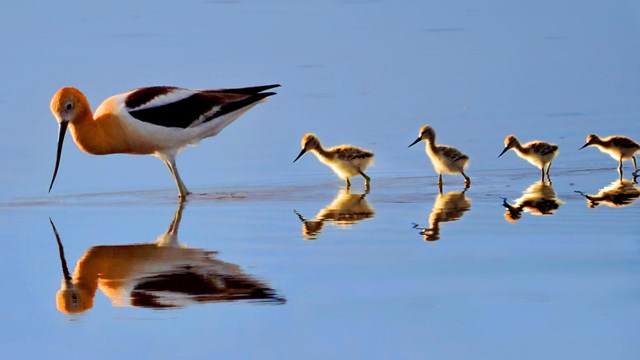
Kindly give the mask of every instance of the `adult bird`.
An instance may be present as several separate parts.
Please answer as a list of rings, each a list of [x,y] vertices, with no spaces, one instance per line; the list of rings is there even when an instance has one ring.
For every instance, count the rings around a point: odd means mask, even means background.
[[[107,99],[92,113],[88,100],[82,92],[72,87],[63,87],[53,96],[50,107],[59,125],[59,132],[55,167],[49,189],[50,193],[58,171],[65,134],[68,127],[75,143],[82,150],[90,154],[99,155],[122,153],[140,155],[145,154],[157,156],[166,164],[178,187],[180,200],[184,200],[190,194],[180,177],[176,164],[176,156],[185,146],[198,143],[202,139],[214,136],[248,110],[276,92],[264,92],[281,85],[270,85],[229,89],[207,90],[195,90],[165,86],[146,87],[113,96]]]

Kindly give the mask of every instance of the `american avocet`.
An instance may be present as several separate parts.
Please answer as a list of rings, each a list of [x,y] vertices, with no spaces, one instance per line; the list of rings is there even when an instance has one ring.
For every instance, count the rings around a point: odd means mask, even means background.
[[[353,194],[344,189],[340,189],[339,193],[332,202],[319,211],[314,219],[307,219],[295,209],[294,212],[302,222],[302,232],[304,240],[316,240],[326,222],[332,223],[337,226],[344,227],[348,227],[360,221],[372,218],[375,214],[375,210],[365,198],[368,192],[360,194]]]
[[[550,183],[547,183],[544,180],[534,183],[525,189],[521,197],[515,200],[513,205],[507,203],[507,199],[503,197],[503,206],[507,209],[504,215],[505,219],[511,223],[517,222],[521,217],[523,212],[529,212],[534,215],[552,215],[564,202],[556,198],[556,192]]]
[[[465,195],[466,189],[463,191],[455,191],[444,194],[441,191],[436,198],[428,219],[429,227],[425,228],[421,228],[420,225],[414,223],[413,228],[421,230],[420,233],[425,241],[435,241],[440,239],[440,229],[441,223],[457,221],[462,217],[465,212],[469,210],[471,206],[471,202]]]
[[[183,207],[181,201],[166,232],[158,237],[155,243],[146,243],[119,245],[103,245],[90,247],[78,262],[73,273],[69,271],[65,257],[62,242],[53,222],[51,223],[58,246],[63,275],[62,285],[56,296],[56,303],[59,310],[65,313],[79,313],[91,309],[98,289],[109,298],[114,306],[138,306],[152,308],[172,308],[207,302],[237,301],[241,300],[267,302],[278,304],[286,302],[271,287],[247,274],[238,265],[222,261],[215,257],[215,251],[187,247],[178,240],[178,230]]]
[[[508,151],[508,150],[513,149],[519,157],[523,158],[533,165],[541,169],[541,181],[544,181],[545,172],[549,181],[550,181],[549,171],[552,161],[559,152],[557,145],[541,141],[532,141],[522,145],[514,135],[508,135],[504,141],[505,147],[498,157],[500,157]]]
[[[425,125],[420,129],[418,138],[407,147],[411,147],[422,140],[426,141],[426,153],[430,159],[435,171],[439,174],[438,183],[438,187],[442,193],[442,173],[450,173],[452,174],[459,173],[465,178],[465,187],[470,187],[470,178],[464,173],[464,169],[468,166],[469,157],[457,149],[449,146],[436,144],[436,134],[432,127]]]
[[[313,152],[320,161],[331,168],[339,178],[346,180],[346,189],[350,189],[350,182],[349,177],[360,174],[365,180],[365,188],[369,190],[370,184],[370,177],[365,174],[367,167],[373,162],[374,156],[373,152],[350,145],[341,145],[325,149],[315,134],[309,133],[304,135],[301,141],[302,150],[294,160],[294,164],[302,155],[309,151]]]
[[[65,87],[57,91],[51,102],[51,110],[59,124],[59,133],[55,167],[49,190],[51,191],[58,169],[65,134],[68,126],[75,142],[80,149],[88,153],[98,155],[119,153],[134,154],[151,154],[161,159],[168,167],[177,185],[181,201],[190,193],[180,178],[176,164],[176,156],[185,146],[215,135],[249,109],[275,92],[262,92],[280,85],[267,85],[246,88],[211,90],[194,90],[163,86],[142,88],[108,98],[92,113],[87,99],[77,88]]]
[[[630,205],[640,197],[640,189],[636,186],[634,181],[624,179],[615,180],[615,181],[603,188],[596,194],[586,194],[581,191],[574,191],[588,199],[588,208],[595,208],[602,204],[612,207],[622,207]]]
[[[628,137],[620,136],[612,136],[601,138],[595,134],[591,134],[586,137],[586,142],[580,149],[590,146],[597,146],[600,151],[608,154],[614,159],[619,161],[618,171],[621,178],[623,173],[622,168],[622,164],[623,160],[631,159],[634,166],[634,176],[638,169],[636,161],[635,154],[640,151],[640,145]]]

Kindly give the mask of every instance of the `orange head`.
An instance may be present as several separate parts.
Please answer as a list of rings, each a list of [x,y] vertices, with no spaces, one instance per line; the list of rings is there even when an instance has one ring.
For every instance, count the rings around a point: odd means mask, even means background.
[[[67,314],[74,313],[80,313],[90,309],[93,307],[93,294],[71,284],[67,284],[63,281],[63,285],[56,295],[56,306],[59,311]]]
[[[51,100],[50,109],[58,122],[60,124],[64,122],[72,122],[83,117],[82,116],[86,111],[90,111],[88,102],[85,96],[78,89],[71,87],[63,87],[56,92]]]
[[[59,165],[64,137],[69,123],[80,121],[86,117],[87,113],[90,114],[91,112],[87,99],[80,91],[75,88],[69,87],[63,87],[56,92],[51,101],[50,108],[59,125],[59,130],[56,160],[53,177],[50,184],[49,191],[50,192],[56,177]]]
[[[76,313],[83,312],[89,309],[93,306],[93,299],[95,292],[78,285],[74,283],[67,266],[67,263],[64,254],[64,249],[58,232],[52,220],[49,219],[57,242],[63,276],[62,286],[56,295],[56,305],[59,311],[66,313]]]

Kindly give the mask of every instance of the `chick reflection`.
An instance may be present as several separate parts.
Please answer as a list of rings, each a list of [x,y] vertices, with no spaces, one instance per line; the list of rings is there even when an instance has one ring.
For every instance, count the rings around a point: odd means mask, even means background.
[[[135,306],[160,309],[182,307],[196,303],[243,300],[279,303],[284,303],[284,299],[277,297],[273,289],[245,274],[239,266],[214,259],[216,252],[185,247],[178,242],[177,236],[183,206],[180,204],[167,231],[158,237],[156,243],[109,246],[95,246],[87,250],[76,266],[75,272],[71,275],[67,267],[63,246],[54,224],[51,222],[58,244],[63,273],[62,285],[56,296],[57,309],[65,313],[78,313],[91,309],[98,286],[112,302],[113,306]]]
[[[556,193],[550,183],[539,181],[529,186],[523,193],[521,197],[517,199],[513,205],[507,203],[507,199],[503,197],[503,205],[506,209],[504,216],[507,221],[514,223],[518,221],[521,217],[523,212],[529,212],[535,215],[552,215],[559,207],[563,202],[556,198]]]
[[[595,208],[602,204],[612,207],[623,207],[632,204],[640,195],[640,190],[635,186],[636,182],[624,179],[612,181],[612,183],[599,190],[598,194],[592,195],[581,192],[578,192],[586,198],[588,202],[588,207]]]
[[[416,229],[421,229],[420,233],[425,241],[435,241],[440,239],[440,223],[445,222],[450,222],[459,220],[465,212],[469,210],[471,206],[471,201],[464,195],[468,188],[463,191],[454,191],[444,194],[440,192],[435,201],[429,216],[429,227],[425,228],[421,228],[417,223],[412,226]]]
[[[348,227],[362,220],[372,218],[375,214],[375,210],[365,198],[368,192],[361,194],[351,194],[347,189],[341,189],[334,200],[328,205],[319,211],[315,218],[311,219],[306,219],[298,211],[294,210],[294,212],[302,222],[302,233],[305,240],[316,240],[321,232],[325,222],[331,222],[342,227]]]

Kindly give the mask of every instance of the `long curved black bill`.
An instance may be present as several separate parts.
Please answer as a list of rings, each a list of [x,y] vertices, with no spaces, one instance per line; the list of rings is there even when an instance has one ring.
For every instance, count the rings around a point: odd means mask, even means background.
[[[50,217],[49,219],[58,245],[59,255],[60,257],[63,274],[65,280],[70,281],[71,279],[64,253],[64,249],[60,239],[59,235],[55,226]]]
[[[500,157],[509,150],[509,147],[505,147],[501,153],[499,154],[498,158]]]
[[[590,143],[587,143],[585,144],[581,147],[577,150],[580,150],[590,145],[588,144]]]
[[[300,157],[306,153],[306,150],[304,149],[302,149],[300,153],[298,155],[294,160],[293,163],[295,163]]]
[[[422,140],[420,137],[418,138],[408,146],[408,148],[411,147],[421,141]]]
[[[59,123],[59,132],[57,149],[55,166],[53,176],[50,184],[49,191],[50,192],[54,183],[58,171],[61,155],[61,153],[66,132],[68,125],[68,121],[64,121]]]

